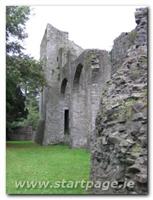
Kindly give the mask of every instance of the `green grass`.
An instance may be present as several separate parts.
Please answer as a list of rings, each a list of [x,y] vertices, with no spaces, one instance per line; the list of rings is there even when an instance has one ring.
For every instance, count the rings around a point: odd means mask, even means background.
[[[6,176],[7,181],[6,186],[6,190],[7,194],[88,194],[83,187],[82,189],[79,185],[77,188],[48,188],[50,187],[44,188],[27,188],[25,187],[20,189],[15,187],[15,181],[49,181],[53,183],[57,181],[62,181],[63,179],[67,181],[79,181],[83,180],[87,181],[89,178],[89,170],[90,156],[88,151],[84,149],[71,149],[65,145],[60,145],[40,146],[31,142],[7,142],[7,150],[6,167],[7,171]]]

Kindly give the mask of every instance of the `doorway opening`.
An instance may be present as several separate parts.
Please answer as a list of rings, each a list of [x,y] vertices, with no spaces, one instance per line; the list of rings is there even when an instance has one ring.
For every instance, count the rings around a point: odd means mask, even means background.
[[[68,135],[69,133],[69,111],[67,108],[64,112],[64,134]]]

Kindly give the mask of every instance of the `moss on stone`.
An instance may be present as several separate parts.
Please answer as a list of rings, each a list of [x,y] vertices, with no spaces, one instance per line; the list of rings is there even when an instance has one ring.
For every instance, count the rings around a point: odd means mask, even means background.
[[[140,145],[141,144],[135,143],[131,149],[131,152],[134,153],[141,152],[142,149]]]
[[[131,31],[128,35],[129,37],[129,41],[132,43],[130,44],[134,44],[135,41],[137,36],[137,32],[133,31]]]

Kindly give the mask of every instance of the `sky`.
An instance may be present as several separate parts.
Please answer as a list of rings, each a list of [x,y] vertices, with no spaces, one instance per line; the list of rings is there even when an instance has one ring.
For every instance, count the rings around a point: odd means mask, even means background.
[[[30,18],[26,25],[26,32],[28,33],[28,37],[24,43],[26,49],[26,53],[30,54],[32,56],[37,59],[39,59],[40,45],[42,38],[44,34],[47,23],[51,24],[58,29],[69,33],[69,39],[73,41],[84,49],[96,48],[99,49],[111,50],[113,44],[113,40],[117,37],[123,32],[128,32],[135,28],[136,25],[134,15],[135,9],[140,6],[35,6],[31,8],[32,10]]]

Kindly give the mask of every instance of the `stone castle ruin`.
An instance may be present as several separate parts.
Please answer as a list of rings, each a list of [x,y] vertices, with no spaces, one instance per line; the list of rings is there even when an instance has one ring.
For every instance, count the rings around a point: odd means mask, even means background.
[[[91,180],[103,182],[106,181],[111,183],[115,180],[119,183],[117,188],[108,187],[108,190],[102,190],[102,188],[94,188],[92,193],[99,194],[147,194],[148,188],[148,165],[147,161],[148,157],[148,147],[147,126],[148,122],[147,120],[148,116],[147,107],[147,83],[148,65],[147,58],[148,60],[147,47],[147,33],[148,15],[147,8],[142,9],[137,9],[135,15],[136,23],[137,25],[135,29],[128,33],[121,34],[114,42],[114,46],[111,53],[112,57],[112,72],[111,79],[106,83],[101,95],[101,101],[98,114],[97,113],[95,129],[90,142],[92,144],[91,151]],[[129,185],[123,186],[125,182],[130,182],[134,183],[132,189]]]
[[[112,51],[108,52],[104,50],[90,49],[85,50],[68,39],[68,33],[59,30],[49,24],[47,26],[41,43],[40,54],[46,81],[46,86],[41,94],[40,109],[40,122],[37,134],[35,138],[36,141],[44,145],[62,143],[66,143],[73,147],[89,147],[90,139],[92,137],[95,127],[95,121],[99,106],[102,92],[106,82],[110,79],[112,74],[117,71],[126,56],[128,48],[134,44],[135,40],[139,43],[146,40],[147,34],[143,33],[142,25],[140,26],[140,20],[145,20],[141,17],[135,21],[138,24],[136,32],[134,29],[131,33],[123,33],[114,41],[114,45]],[[138,9],[137,13],[143,12],[143,9]],[[140,36],[135,36],[138,31]]]
[[[88,50],[84,50],[73,42],[68,39],[68,33],[60,31],[48,23],[41,45],[41,59],[43,63],[43,68],[47,84],[42,93],[41,98],[40,113],[41,111],[41,126],[43,126],[43,130],[41,129],[38,140],[44,145],[62,143],[66,143],[73,147],[88,147],[89,145],[90,136],[95,128],[95,120],[100,101],[102,89],[106,81],[110,79],[111,71],[111,66],[109,53],[106,51],[94,49]]]
[[[122,185],[126,179],[134,181],[135,185],[134,189],[120,187],[116,189],[110,187],[108,191],[103,191],[102,188],[93,188],[93,193],[98,194],[143,194],[147,193],[147,100],[147,57],[147,48],[148,8],[140,8],[136,9],[135,16],[136,25],[135,29],[128,33],[122,33],[119,37],[114,40],[114,44],[111,52],[96,49],[84,50],[80,47],[68,39],[68,33],[60,31],[52,26],[48,24],[41,44],[41,58],[46,81],[46,86],[41,94],[40,111],[41,119],[35,139],[38,143],[45,145],[52,144],[64,143],[68,144],[72,147],[82,147],[89,148],[91,152],[91,180],[100,182],[117,180]]]

